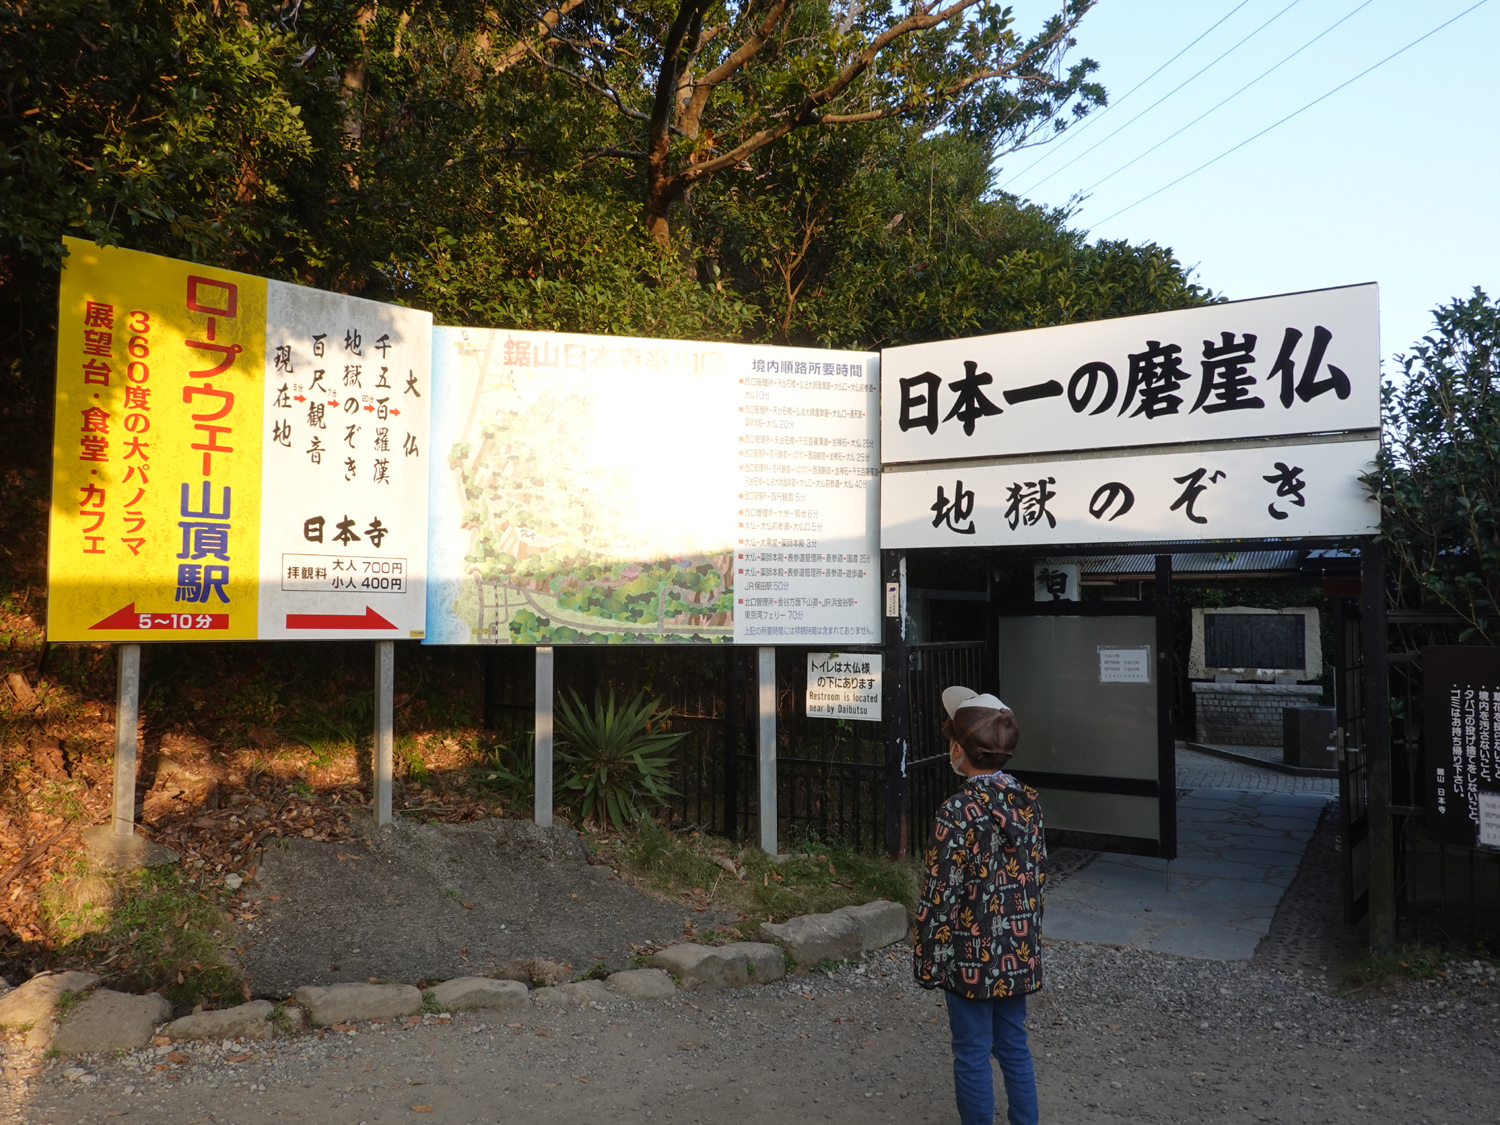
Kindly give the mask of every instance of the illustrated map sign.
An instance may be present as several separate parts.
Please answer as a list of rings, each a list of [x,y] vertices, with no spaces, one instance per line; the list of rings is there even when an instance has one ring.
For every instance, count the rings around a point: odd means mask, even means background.
[[[882,461],[888,464],[1318,433],[1379,427],[1378,287],[1368,284],[1114,319],[887,349],[882,354]]]
[[[1432,646],[1423,651],[1423,666],[1427,787],[1427,826],[1434,839],[1442,843],[1500,848],[1500,649],[1481,646]]]
[[[882,655],[828,652],[813,653],[807,654],[807,669],[805,706],[807,716],[862,721],[881,721]]]
[[[431,572],[427,643],[539,644],[692,642],[801,643],[826,639],[866,645],[879,641],[877,357],[866,353],[441,327],[435,331],[434,471],[431,480]]]
[[[1379,442],[1357,441],[1265,447],[1257,445],[1166,454],[1104,455],[1084,459],[886,471],[882,481],[882,545],[888,548],[1072,544],[1374,534],[1380,509],[1358,478],[1370,470]]]
[[[402,638],[423,636],[425,616],[426,512],[431,317],[426,313],[69,238],[61,288],[53,486],[50,530],[48,639],[56,641],[293,638]]]

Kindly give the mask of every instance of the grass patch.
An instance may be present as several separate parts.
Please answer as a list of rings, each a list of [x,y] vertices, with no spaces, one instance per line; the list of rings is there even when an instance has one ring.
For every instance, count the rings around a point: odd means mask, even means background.
[[[918,892],[916,868],[911,863],[858,853],[846,846],[809,837],[791,843],[794,850],[781,864],[753,847],[736,848],[731,842],[697,832],[676,833],[663,828],[651,819],[644,819],[623,835],[602,840],[599,850],[632,879],[661,894],[695,904],[736,911],[742,918],[734,934],[723,934],[723,940],[753,939],[758,923],[768,920],[779,922],[798,914],[819,913],[884,898],[912,908]]]
[[[1345,973],[1346,982],[1351,989],[1374,989],[1410,981],[1444,980],[1448,978],[1451,964],[1468,960],[1462,956],[1432,947],[1408,947],[1389,955],[1371,955],[1357,959],[1350,964]]]
[[[238,1003],[244,998],[243,980],[224,956],[223,944],[232,932],[223,912],[190,886],[185,875],[173,866],[119,874],[83,873],[82,878],[108,900],[106,905],[92,907],[88,916],[63,914],[50,919],[66,954],[106,964],[113,986],[139,992],[162,988],[171,1001],[188,1005]]]
[[[591,980],[606,980],[612,973],[603,962],[596,962],[589,970],[574,977],[570,983],[579,983]]]
[[[60,1021],[74,1008],[88,996],[88,990],[73,991],[64,989],[59,995],[54,1006],[54,1017]]]

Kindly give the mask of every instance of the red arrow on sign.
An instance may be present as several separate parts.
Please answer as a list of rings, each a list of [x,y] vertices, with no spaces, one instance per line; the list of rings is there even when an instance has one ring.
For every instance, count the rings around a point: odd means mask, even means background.
[[[141,631],[168,630],[223,630],[228,628],[229,614],[163,613],[138,613],[134,601],[89,628],[92,630],[118,630]]]
[[[384,618],[371,608],[367,606],[363,615],[313,614],[287,614],[285,628],[290,629],[363,630],[395,629],[399,627]]]

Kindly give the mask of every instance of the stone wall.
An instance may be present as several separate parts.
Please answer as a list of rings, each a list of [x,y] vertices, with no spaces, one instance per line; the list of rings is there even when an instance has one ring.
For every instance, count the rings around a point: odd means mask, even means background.
[[[1281,746],[1283,738],[1283,708],[1304,707],[1321,705],[1323,689],[1320,685],[1245,683],[1192,682],[1197,718],[1196,728],[1198,742],[1240,745]]]

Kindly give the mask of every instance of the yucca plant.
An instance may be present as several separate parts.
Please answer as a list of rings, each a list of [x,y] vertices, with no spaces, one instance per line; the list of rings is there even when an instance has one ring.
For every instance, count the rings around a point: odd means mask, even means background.
[[[568,775],[561,788],[576,794],[579,822],[611,823],[618,831],[646,817],[677,792],[670,786],[671,751],[684,733],[668,733],[664,728],[672,712],[659,710],[660,698],[646,700],[643,690],[629,702],[618,706],[612,689],[605,701],[596,691],[593,708],[587,708],[575,692],[558,700],[556,753],[568,766]]]

